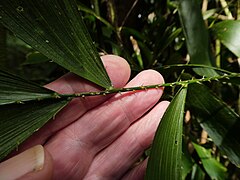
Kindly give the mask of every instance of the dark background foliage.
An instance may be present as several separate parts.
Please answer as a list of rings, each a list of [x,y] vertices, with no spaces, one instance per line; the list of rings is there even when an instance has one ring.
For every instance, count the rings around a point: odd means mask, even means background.
[[[132,70],[132,77],[144,69],[155,69],[162,73],[166,82],[173,82],[179,79],[188,79],[192,77],[200,78],[202,77],[191,68],[186,68],[183,73],[182,68],[170,68],[166,69],[166,66],[174,64],[188,64],[189,58],[185,35],[181,23],[177,9],[179,1],[133,0],[103,0],[99,1],[95,0],[88,1],[78,0],[77,2],[87,28],[100,54],[115,54],[123,57],[130,63]],[[12,33],[0,25],[0,62],[2,67],[25,78],[43,85],[66,73],[67,71],[54,63],[49,59],[43,55],[37,52],[31,47],[19,39]],[[186,109],[184,128],[184,152],[188,155],[184,158],[185,166],[190,166],[185,173],[185,179],[210,179],[211,174],[204,166],[198,151],[197,145],[194,145],[190,142],[198,142],[203,147],[208,150],[212,158],[216,159],[221,165],[227,169],[226,179],[239,179],[240,173],[240,169],[230,162],[225,154],[220,151],[199,124],[195,115]],[[204,20],[206,27],[209,31],[210,50],[213,56],[212,60],[212,64],[222,69],[239,73],[239,57],[227,47],[222,44],[216,39],[216,35],[212,26],[227,19],[236,20],[240,19],[240,4],[237,0],[227,1],[228,6],[224,7],[218,0],[210,0],[208,1],[196,1],[202,9]],[[239,114],[240,110],[239,93],[239,86],[228,83],[224,84],[217,82],[205,83],[214,93]],[[167,87],[163,99],[171,100],[177,91],[177,88]],[[230,10],[231,17],[226,11],[226,9]],[[207,9],[204,8],[207,2]],[[191,109],[191,103],[188,107]]]

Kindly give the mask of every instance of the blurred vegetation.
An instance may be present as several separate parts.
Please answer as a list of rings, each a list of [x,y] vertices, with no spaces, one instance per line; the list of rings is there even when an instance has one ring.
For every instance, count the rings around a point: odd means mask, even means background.
[[[130,63],[132,70],[132,76],[145,69],[154,69],[160,72],[164,77],[166,82],[174,82],[180,79],[188,79],[194,77],[201,78],[203,74],[200,74],[192,68],[183,69],[178,67],[166,68],[170,65],[179,64],[188,64],[190,62],[190,56],[189,45],[186,41],[186,30],[183,29],[183,23],[180,19],[177,7],[181,1],[151,0],[92,0],[88,1],[78,0],[78,9],[80,10],[89,32],[100,54],[115,54],[123,57]],[[240,169],[230,162],[227,156],[219,150],[210,137],[198,122],[196,117],[191,112],[191,106],[186,106],[190,109],[186,109],[184,125],[183,151],[185,155],[183,158],[184,168],[183,179],[215,179],[239,179],[240,175]],[[50,60],[16,37],[9,31],[0,25],[0,55],[1,66],[27,79],[41,84],[45,84],[68,72]],[[240,2],[236,0],[202,0],[204,1],[194,0],[195,4],[201,8],[205,26],[209,37],[209,48],[212,56],[211,60],[211,64],[224,70],[239,73],[240,56],[225,41],[221,41],[218,32],[219,28],[215,25],[229,20],[234,21],[240,20]],[[239,83],[225,83],[213,82],[211,83],[205,83],[214,93],[219,98],[239,114],[240,110],[239,89]],[[178,88],[166,87],[163,99],[171,100],[178,90]],[[240,28],[238,32],[233,32],[234,38],[240,40]],[[206,159],[202,159],[202,153],[208,156],[211,162],[206,162]],[[194,36],[201,38],[201,34],[195,33],[196,29],[191,29]],[[193,62],[196,64],[205,64],[200,62]],[[198,24],[202,22],[194,22]]]

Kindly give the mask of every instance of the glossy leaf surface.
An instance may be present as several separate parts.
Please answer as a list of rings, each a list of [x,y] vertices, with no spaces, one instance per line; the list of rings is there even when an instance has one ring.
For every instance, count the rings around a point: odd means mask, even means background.
[[[210,48],[209,37],[208,32],[205,26],[202,15],[200,7],[199,1],[195,0],[177,0],[179,1],[179,5],[178,10],[183,30],[186,40],[187,49],[190,56],[190,62],[196,64],[200,64],[205,65],[212,66],[213,60],[212,54]],[[200,75],[208,76],[209,77],[217,75],[217,74],[214,70],[208,69],[196,68],[195,71]]]
[[[195,149],[201,160],[203,166],[205,170],[211,178],[211,179],[215,179],[222,180],[226,179],[226,173],[227,169],[211,155],[211,150],[208,150],[201,146],[197,144],[193,143]]]
[[[240,165],[240,138],[239,134],[240,124],[240,118],[238,114],[237,114],[230,108],[221,100],[212,93],[206,86],[198,84],[190,84],[187,99],[187,103],[194,116],[198,119],[202,127],[207,131],[209,136],[211,137],[213,141],[228,157],[231,162],[238,166]]]
[[[15,0],[9,0],[0,2],[0,22],[19,37],[34,48],[53,61],[74,73],[95,83],[103,87],[108,88],[112,85],[106,72],[87,30],[77,9],[77,5],[73,1],[65,0],[60,1],[56,0],[50,1],[41,0],[37,1],[33,0],[25,0],[21,1]]]
[[[147,170],[145,178],[147,180],[160,179],[164,179],[175,180],[181,178],[181,168],[182,164],[181,160],[182,154],[182,135],[183,119],[185,102],[185,98],[187,93],[187,89],[183,87],[174,98],[167,109],[162,119],[155,135],[148,163]]]
[[[217,23],[211,28],[212,32],[225,46],[237,56],[240,57],[240,23],[239,19],[238,21],[227,20],[229,21],[224,21]]]

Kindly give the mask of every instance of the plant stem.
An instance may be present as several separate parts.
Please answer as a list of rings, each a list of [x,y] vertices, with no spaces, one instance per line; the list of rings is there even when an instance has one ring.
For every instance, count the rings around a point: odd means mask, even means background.
[[[81,3],[78,4],[78,8],[81,12],[82,11],[86,13],[88,13],[92,15],[97,19],[104,24],[109,28],[115,32],[116,32],[116,30],[107,20],[96,14],[96,12],[95,12],[81,4]]]
[[[200,64],[174,64],[170,65],[166,65],[161,67],[156,68],[155,70],[161,71],[160,70],[164,69],[164,70],[176,67],[182,67],[186,68],[191,67],[191,68],[193,67],[200,68],[198,67],[212,69],[225,74],[231,74],[231,72],[224,69],[223,69],[216,67],[206,65]]]
[[[86,92],[71,94],[55,94],[55,98],[65,98],[84,97],[91,96],[106,95],[110,94],[128,92],[132,92],[142,90],[153,89],[157,89],[163,87],[167,87],[182,86],[186,87],[189,84],[206,82],[206,81],[210,82],[212,81],[216,81],[224,79],[229,79],[235,77],[240,77],[240,74],[238,73],[232,73],[228,75],[226,74],[221,76],[217,76],[205,78],[204,77],[200,79],[194,79],[182,81],[175,82],[169,83],[159,84],[144,86],[133,87],[125,88],[118,88],[108,89],[104,91],[94,92]]]
[[[220,40],[217,39],[216,42],[216,48],[215,46],[216,52],[216,65],[219,69],[221,66],[221,53],[220,55],[221,49],[221,45]]]
[[[98,0],[93,0],[93,2],[95,13],[99,16],[100,16],[100,12],[99,7]]]

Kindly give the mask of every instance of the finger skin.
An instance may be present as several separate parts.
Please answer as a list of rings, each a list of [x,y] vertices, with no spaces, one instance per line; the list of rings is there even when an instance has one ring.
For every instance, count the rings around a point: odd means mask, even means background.
[[[123,134],[115,141],[103,151],[96,156],[86,176],[86,179],[92,179],[93,176],[102,179],[114,179],[112,178],[118,179],[129,169],[130,169],[134,162],[136,162],[142,154],[150,145],[153,139],[155,132],[162,117],[169,103],[170,102],[163,101],[156,106],[146,115],[129,127],[127,131]],[[109,157],[111,157],[111,161],[109,161]]]
[[[79,121],[70,126],[68,130],[69,131],[74,134],[77,139],[81,139],[85,144],[91,144],[96,151],[99,151],[104,148],[120,135],[123,132],[135,121],[139,118],[152,107],[156,104],[162,95],[163,89],[154,89],[147,91],[131,92],[123,94],[117,94],[103,104],[90,111],[81,118],[81,122]],[[131,81],[128,83],[127,87],[132,86],[136,86],[152,84],[157,83],[162,83],[163,81],[162,77],[155,71],[147,70],[142,72]]]
[[[121,179],[122,180],[144,180],[144,178],[147,166],[148,159],[145,159],[145,160],[135,167],[125,174]]]
[[[104,103],[91,110],[78,120],[52,138],[46,145],[46,148],[51,152],[56,165],[55,178],[57,179],[65,175],[72,179],[79,177],[81,179],[86,173],[96,154],[114,141],[123,133],[138,119],[160,100],[163,89],[159,88],[160,89],[155,89],[139,91],[134,93],[130,92],[121,94],[117,94]],[[155,71],[151,70],[147,70],[142,72],[126,86],[137,86],[149,84],[156,84],[163,83],[163,79],[161,75]]]
[[[39,171],[29,173],[25,175],[18,179],[21,180],[51,180],[53,177],[53,161],[50,153],[45,149],[44,152],[45,150],[45,157],[43,169]]]
[[[53,163],[51,155],[46,150],[43,146],[39,145],[32,147],[21,153],[1,163],[0,164],[0,179],[7,180],[19,179],[22,180],[31,180],[42,179],[47,180],[52,178],[53,172]]]
[[[84,177],[89,170],[96,157],[100,154],[109,153],[103,152],[128,131],[128,129],[141,120],[140,118],[158,102],[163,92],[163,88],[158,89],[144,90],[135,92],[131,92],[109,96],[89,97],[84,99],[80,98],[75,99],[56,116],[56,118],[46,125],[26,142],[22,148],[23,149],[36,144],[45,144],[45,148],[49,151],[53,158],[54,166],[53,179],[80,179]],[[60,93],[70,93],[88,91],[96,91],[102,89],[72,74],[69,74],[46,86]],[[114,56],[104,56],[103,61],[111,80],[115,87],[123,87],[129,79],[130,71],[128,64],[121,58]],[[163,79],[160,74],[153,70],[149,70],[141,73],[125,86],[128,87],[163,83]],[[137,149],[131,149],[132,153],[136,155],[128,160],[126,169],[118,169],[122,176],[133,162],[132,161],[140,155],[140,151],[134,152]],[[143,141],[148,145],[152,138],[148,138]],[[125,153],[126,149],[118,149],[117,152]],[[109,176],[101,172],[102,176]]]
[[[105,101],[112,96],[98,96],[96,97],[76,98],[71,101],[63,110],[58,113],[54,120],[52,120],[35,133],[19,148],[19,152],[20,152],[28,148],[37,144],[44,144],[49,137],[61,129],[65,127],[75,121],[90,109],[91,109]],[[103,88],[101,88],[90,82],[79,77],[79,76],[69,73],[51,83],[45,86],[46,87],[59,93],[66,94],[81,92],[94,91],[98,91]],[[105,67],[113,85],[116,87],[122,87],[126,84],[129,79],[130,75],[130,68],[126,60],[118,56],[111,55],[101,56]]]

